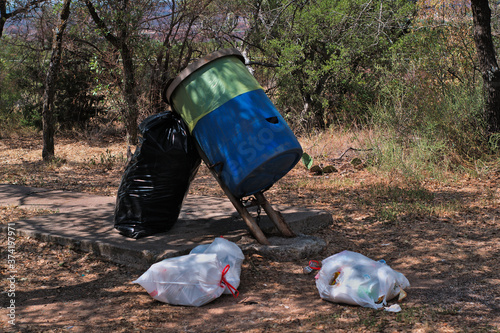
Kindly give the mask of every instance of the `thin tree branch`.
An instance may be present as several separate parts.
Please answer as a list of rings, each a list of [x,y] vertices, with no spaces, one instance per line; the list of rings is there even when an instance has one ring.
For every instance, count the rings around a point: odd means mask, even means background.
[[[359,149],[350,147],[342,153],[338,158],[333,158],[328,160],[333,161],[340,161],[348,151],[352,150],[357,151],[372,151],[373,149],[374,148],[364,149]]]
[[[101,31],[103,35],[115,48],[120,49],[120,42],[118,38],[112,34],[104,22],[99,16],[96,11],[95,8],[90,0],[83,0],[86,5],[93,20]]]

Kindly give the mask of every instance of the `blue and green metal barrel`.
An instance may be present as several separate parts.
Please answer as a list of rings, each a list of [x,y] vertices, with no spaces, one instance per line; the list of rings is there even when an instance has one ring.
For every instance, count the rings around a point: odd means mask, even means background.
[[[302,157],[302,149],[294,134],[255,78],[251,74],[246,67],[241,53],[235,49],[224,49],[211,54],[192,63],[177,76],[168,87],[166,97],[173,108],[183,119],[205,155],[211,167],[220,175],[221,179],[233,195],[239,198],[251,195],[268,188],[290,171]]]

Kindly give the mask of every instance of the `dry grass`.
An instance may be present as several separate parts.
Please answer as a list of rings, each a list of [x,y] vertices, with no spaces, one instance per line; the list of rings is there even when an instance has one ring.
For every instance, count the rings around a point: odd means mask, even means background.
[[[500,175],[496,166],[476,177],[456,173],[444,183],[436,180],[408,183],[404,178],[387,176],[365,168],[356,168],[348,162],[355,157],[366,158],[363,152],[350,151],[341,161],[336,161],[339,172],[313,176],[300,164],[269,190],[267,196],[271,202],[323,209],[333,214],[334,224],[314,234],[328,241],[327,249],[317,257],[294,262],[275,262],[257,255],[247,256],[243,266],[239,300],[224,296],[201,308],[176,307],[154,301],[138,286],[129,283],[142,272],[104,261],[89,254],[77,252],[70,248],[22,237],[16,239],[16,252],[19,265],[17,299],[20,305],[17,330],[24,332],[98,331],[103,332],[161,331],[166,332],[481,332],[500,332],[500,280],[496,269],[500,263],[500,234],[497,229],[500,213]],[[127,150],[122,141],[111,138],[85,142],[67,138],[58,138],[56,142],[56,160],[50,164],[40,163],[41,147],[39,137],[22,136],[0,140],[0,182],[115,196],[125,163],[123,156]],[[394,268],[404,273],[412,284],[402,305],[403,311],[396,314],[357,307],[329,303],[320,300],[312,276],[300,273],[308,259],[323,259],[342,250],[356,251],[375,259],[384,259]],[[348,147],[361,148],[371,139],[371,133],[354,133],[331,131],[300,139],[304,149],[320,163],[330,163],[330,159],[339,157]],[[190,189],[190,193],[219,196],[224,195],[203,166]],[[16,207],[0,207],[0,219],[10,222],[43,212],[21,210]],[[4,307],[0,312],[4,330],[12,328],[4,321],[6,312]],[[1,257],[6,258],[6,250],[2,247]],[[0,242],[7,242],[3,234]]]

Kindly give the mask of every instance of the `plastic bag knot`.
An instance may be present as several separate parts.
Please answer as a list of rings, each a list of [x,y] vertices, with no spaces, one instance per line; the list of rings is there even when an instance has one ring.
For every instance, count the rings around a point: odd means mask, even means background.
[[[222,271],[222,274],[220,283],[220,287],[224,287],[226,286],[233,296],[235,298],[237,298],[239,294],[239,291],[226,280],[225,276],[228,271],[230,267],[230,265],[226,265]]]

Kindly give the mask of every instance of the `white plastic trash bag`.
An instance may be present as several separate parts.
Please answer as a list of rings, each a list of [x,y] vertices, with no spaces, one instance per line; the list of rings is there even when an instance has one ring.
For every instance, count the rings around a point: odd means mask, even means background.
[[[230,266],[230,268],[225,276],[228,283],[224,291],[225,294],[234,294],[234,292],[231,288],[237,289],[240,283],[241,267],[244,257],[242,250],[236,244],[221,237],[216,239],[210,244],[203,244],[196,247],[190,252],[191,254],[198,253],[215,253],[220,261],[223,267]]]
[[[403,291],[410,286],[409,282],[405,276],[389,267],[386,263],[375,261],[361,254],[349,251],[344,251],[327,258],[322,261],[322,267],[316,276],[316,285],[321,298],[332,302],[363,306],[378,309],[386,305],[388,300],[400,295],[400,299],[407,294]]]
[[[169,258],[154,264],[142,275],[132,283],[138,283],[155,299],[159,301],[175,305],[200,306],[206,304],[219,297],[224,291],[228,284],[225,277],[226,273],[232,269],[228,266],[223,266],[215,253],[208,254],[191,254],[179,257]]]

